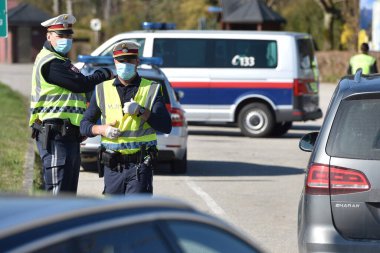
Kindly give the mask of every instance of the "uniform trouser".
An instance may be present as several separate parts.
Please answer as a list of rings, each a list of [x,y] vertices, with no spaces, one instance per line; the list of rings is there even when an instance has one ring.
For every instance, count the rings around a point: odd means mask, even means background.
[[[113,195],[139,193],[144,193],[153,194],[153,171],[151,166],[148,166],[143,163],[141,164],[129,163],[127,164],[121,164],[118,168],[112,169],[107,166],[104,167],[104,194],[111,194]]]
[[[62,138],[61,140],[53,139],[50,140],[46,150],[42,148],[41,141],[37,139],[37,145],[43,165],[43,174],[45,190],[50,191],[54,195],[61,193],[72,193],[76,194],[77,190],[79,175],[81,161],[80,158],[80,145],[78,141]]]

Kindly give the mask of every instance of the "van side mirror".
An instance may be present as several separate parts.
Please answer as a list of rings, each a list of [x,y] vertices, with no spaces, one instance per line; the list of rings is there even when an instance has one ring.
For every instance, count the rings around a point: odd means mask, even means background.
[[[313,151],[316,140],[318,136],[319,132],[312,132],[307,134],[302,137],[299,143],[299,147],[302,151],[311,152]]]
[[[177,90],[179,91],[175,91],[175,94],[178,101],[180,101],[185,95],[185,93],[181,90]]]

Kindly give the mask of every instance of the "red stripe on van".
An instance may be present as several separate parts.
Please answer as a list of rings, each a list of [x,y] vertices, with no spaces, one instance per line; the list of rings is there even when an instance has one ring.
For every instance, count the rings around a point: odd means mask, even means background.
[[[293,83],[289,82],[281,82],[283,83],[277,82],[171,82],[172,86],[176,88],[261,88],[282,89],[292,89],[293,87]]]

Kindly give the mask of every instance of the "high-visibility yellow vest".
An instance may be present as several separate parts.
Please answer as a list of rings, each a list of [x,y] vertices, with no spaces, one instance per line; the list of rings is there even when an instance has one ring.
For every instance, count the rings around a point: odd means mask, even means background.
[[[146,122],[142,118],[135,115],[123,114],[121,101],[117,89],[113,84],[114,80],[108,80],[96,86],[96,99],[98,107],[101,109],[101,120],[102,124],[110,124],[116,121],[121,134],[117,139],[110,139],[102,136],[101,140],[102,146],[108,149],[119,152],[123,154],[132,154],[138,152],[143,144],[147,147],[157,145],[157,138],[156,131]],[[155,99],[161,86],[158,83],[142,78],[137,93],[134,98],[134,99],[139,105],[151,110]]]
[[[355,74],[358,69],[361,68],[362,68],[362,73],[365,74],[370,74],[371,66],[375,63],[376,59],[373,57],[369,55],[365,54],[359,54],[354,56],[350,58],[351,73],[354,74]]]
[[[36,59],[33,70],[32,79],[32,88],[31,95],[30,116],[29,125],[33,124],[37,118],[42,121],[55,118],[64,119],[70,119],[72,125],[79,126],[86,108],[86,99],[84,93],[74,93],[66,89],[48,82],[45,80],[42,74],[42,67],[51,60],[56,59],[66,60],[67,59],[56,53],[43,48],[37,56]]]

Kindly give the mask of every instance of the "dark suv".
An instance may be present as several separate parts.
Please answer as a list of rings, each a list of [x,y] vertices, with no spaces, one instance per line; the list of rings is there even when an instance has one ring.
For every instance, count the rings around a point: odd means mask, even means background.
[[[343,77],[333,95],[320,131],[307,134],[300,140],[300,148],[305,151],[312,151],[305,177],[305,186],[300,199],[298,215],[298,238],[299,252],[356,252],[365,253],[380,252],[380,75],[363,76],[360,69],[354,76]]]

